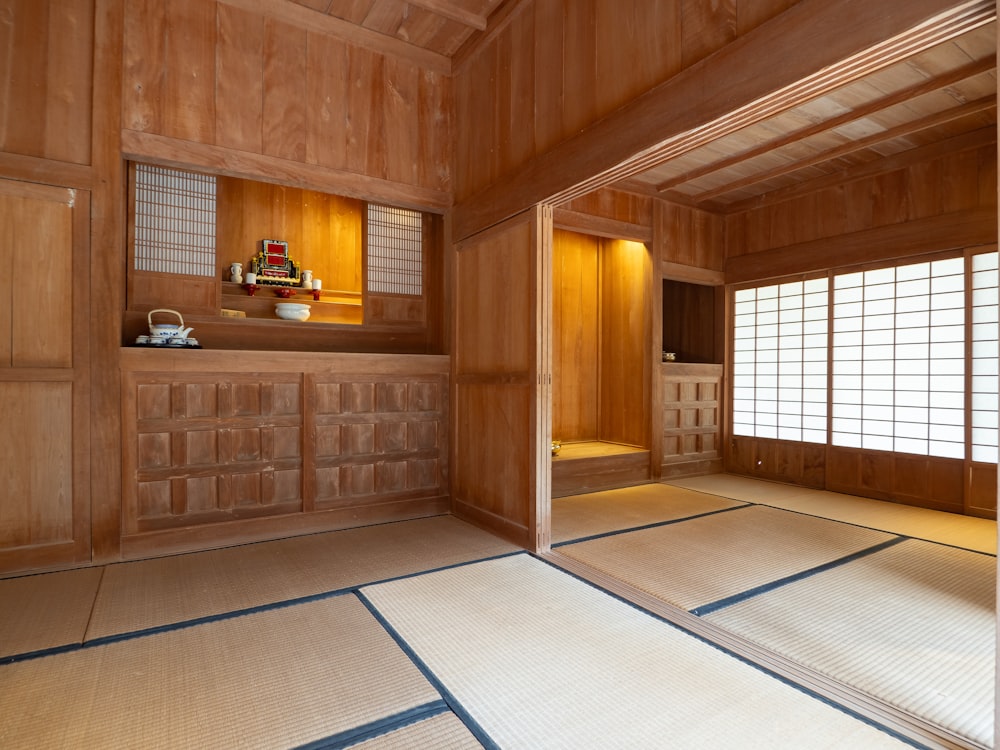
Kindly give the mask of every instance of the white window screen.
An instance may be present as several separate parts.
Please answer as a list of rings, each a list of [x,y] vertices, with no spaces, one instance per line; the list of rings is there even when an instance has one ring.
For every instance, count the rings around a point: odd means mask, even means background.
[[[950,259],[834,276],[833,339],[832,439],[833,445],[956,458],[964,458],[965,342],[964,259]]]
[[[828,280],[822,278],[736,291],[735,297],[735,315],[733,381],[733,434],[809,442],[825,443],[827,439],[827,352]]]
[[[972,260],[972,306],[971,319],[972,329],[971,448],[972,460],[994,463],[998,461],[998,377],[998,329],[998,252],[973,255]]]
[[[418,296],[422,295],[423,265],[422,261],[423,227],[422,214],[416,211],[373,204],[368,204],[367,235],[368,242],[367,255],[367,284],[369,292]]]
[[[135,227],[134,250],[136,270],[213,277],[216,273],[215,249],[216,227],[216,182],[214,177],[138,163],[135,170]]]

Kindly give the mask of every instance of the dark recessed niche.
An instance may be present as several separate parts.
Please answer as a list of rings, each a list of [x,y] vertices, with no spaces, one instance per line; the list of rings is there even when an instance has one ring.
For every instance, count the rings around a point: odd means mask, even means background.
[[[675,353],[677,362],[706,363],[721,364],[723,350],[721,330],[724,288],[670,280],[663,280],[662,328],[662,351]]]

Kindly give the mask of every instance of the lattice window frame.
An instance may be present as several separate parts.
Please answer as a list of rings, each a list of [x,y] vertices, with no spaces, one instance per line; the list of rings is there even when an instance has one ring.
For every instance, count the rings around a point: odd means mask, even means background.
[[[418,211],[373,203],[368,203],[366,210],[366,285],[368,293],[379,295],[397,295],[409,297],[422,297],[424,292],[424,225],[423,214]]]
[[[214,176],[136,162],[134,166],[134,190],[133,267],[135,271],[206,277],[216,277],[216,180]]]

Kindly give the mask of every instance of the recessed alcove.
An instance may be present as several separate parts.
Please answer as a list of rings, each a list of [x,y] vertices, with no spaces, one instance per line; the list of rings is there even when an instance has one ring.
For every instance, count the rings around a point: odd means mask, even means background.
[[[604,238],[558,229],[553,232],[553,374],[552,437],[563,445],[552,461],[552,496],[647,481],[649,477],[651,352],[647,343],[651,334],[651,264],[646,246],[639,242]]]

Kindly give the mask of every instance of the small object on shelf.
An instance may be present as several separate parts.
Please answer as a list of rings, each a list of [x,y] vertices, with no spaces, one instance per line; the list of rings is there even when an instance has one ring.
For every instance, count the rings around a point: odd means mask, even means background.
[[[672,362],[676,360],[676,354],[673,352],[668,352],[664,351],[662,354],[662,362]]]
[[[303,288],[310,289],[312,288],[312,270],[306,269],[302,271],[301,278],[301,285]]]
[[[552,456],[558,456],[562,446],[561,441],[557,440],[552,440],[551,445],[551,452]]]
[[[260,252],[251,260],[250,269],[258,276],[258,283],[262,285],[283,286],[300,286],[299,266],[288,255],[288,243],[280,240],[265,239],[260,242]]]
[[[255,296],[255,292],[257,288],[256,284],[246,283],[245,287],[249,296]]]
[[[230,267],[230,281],[236,283],[243,283],[243,264],[240,262],[233,262]]]
[[[313,298],[315,301],[319,301],[321,293],[322,285],[322,280],[318,279],[312,279],[311,284]]]
[[[275,306],[276,315],[280,318],[288,320],[303,321],[308,319],[310,315],[310,307],[308,304],[296,303],[277,303]]]
[[[293,290],[289,288],[279,288],[275,290],[275,295],[281,298],[286,299],[290,298],[293,294]]]
[[[193,329],[190,327],[184,328],[184,323],[183,318],[179,312],[171,309],[160,308],[149,311],[147,315],[147,321],[149,329],[149,338],[167,341],[183,341]],[[167,313],[177,317],[179,324],[153,323],[153,315],[156,313]]]
[[[256,274],[252,272],[247,272],[245,279],[245,283],[248,285],[256,285]]]
[[[220,315],[223,317],[243,318],[247,317],[245,311],[241,310],[222,308],[220,311]]]

